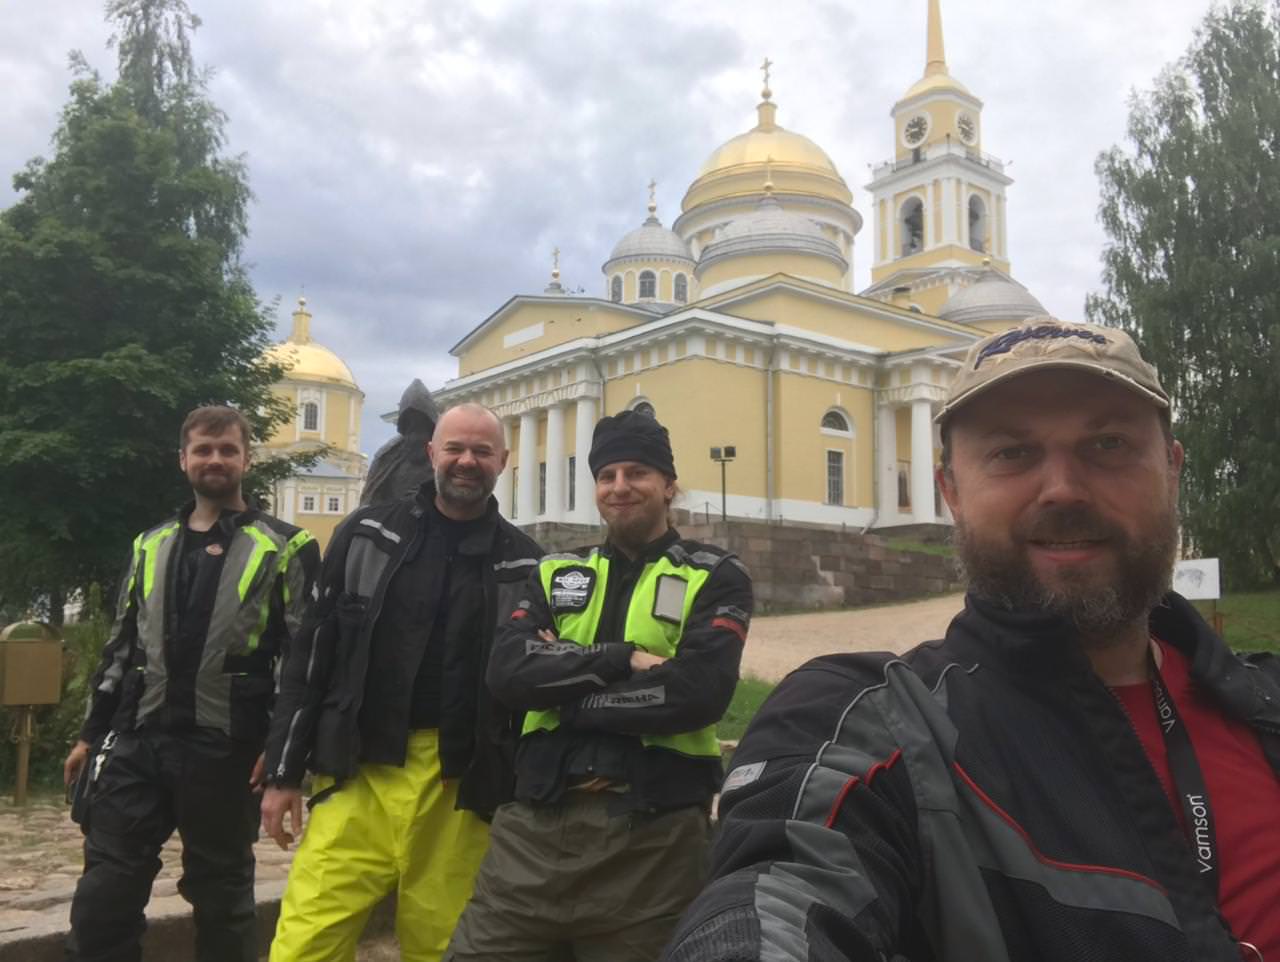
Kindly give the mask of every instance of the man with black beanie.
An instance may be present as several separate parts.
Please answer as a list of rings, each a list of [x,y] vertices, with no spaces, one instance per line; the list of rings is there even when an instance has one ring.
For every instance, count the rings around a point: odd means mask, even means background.
[[[740,561],[720,548],[683,539],[667,520],[677,478],[668,431],[649,415],[626,411],[597,423],[588,462],[596,481],[596,504],[608,528],[605,545],[544,558],[528,582],[527,593],[496,640],[486,679],[493,695],[512,709],[526,713],[516,759],[516,801],[498,810],[474,893],[445,957],[459,962],[539,962],[572,957],[578,962],[647,962],[657,957],[685,906],[700,889],[706,874],[709,804],[723,777],[715,726],[732,698],[753,603],[750,579]]]

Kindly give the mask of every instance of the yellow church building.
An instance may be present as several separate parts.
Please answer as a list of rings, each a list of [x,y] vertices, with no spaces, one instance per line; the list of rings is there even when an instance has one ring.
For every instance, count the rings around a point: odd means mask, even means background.
[[[326,453],[315,465],[277,483],[272,493],[273,513],[285,521],[307,529],[325,549],[334,530],[346,514],[357,507],[367,470],[367,457],[360,452],[361,416],[364,396],[344,360],[311,337],[312,314],[307,310],[306,299],[300,297],[292,318],[292,331],[285,341],[271,348],[267,356],[285,367],[285,377],[271,388],[275,394],[289,403],[295,416],[278,429],[273,437],[258,449],[259,456],[268,457],[324,449]]]
[[[659,221],[652,183],[647,218],[619,241],[603,264],[602,297],[572,296],[560,284],[558,265],[545,292],[512,297],[453,347],[459,376],[432,393],[442,405],[478,400],[501,415],[512,455],[497,489],[502,511],[517,522],[598,523],[587,459],[593,425],[600,416],[632,408],[653,414],[670,429],[683,496],[682,507],[717,514],[721,504],[721,468],[710,448],[736,448],[725,474],[729,517],[874,528],[948,522],[932,479],[938,445],[932,418],[967,346],[985,334],[1046,311],[1009,273],[1005,165],[983,151],[982,101],[949,74],[938,0],[929,0],[925,72],[891,109],[893,157],[873,169],[870,239],[861,242],[872,258],[872,286],[853,292],[854,248],[864,225],[850,189],[829,155],[813,141],[780,125],[767,70],[755,126],[712,151],[687,191],[670,229]]]

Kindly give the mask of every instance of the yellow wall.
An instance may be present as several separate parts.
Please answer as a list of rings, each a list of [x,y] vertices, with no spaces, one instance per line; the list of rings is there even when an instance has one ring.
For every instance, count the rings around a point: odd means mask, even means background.
[[[947,336],[936,330],[928,330],[864,313],[855,306],[821,301],[786,291],[772,291],[757,297],[730,305],[726,308],[732,314],[749,319],[780,323],[890,351],[897,351],[934,346],[946,342]]]
[[[777,446],[776,498],[822,503],[826,502],[826,450],[833,449],[845,451],[844,505],[852,507],[873,507],[873,436],[874,396],[872,391],[788,372],[779,372],[775,388],[777,423],[775,442]],[[842,410],[853,424],[854,439],[824,434],[820,428],[822,417],[833,407]]]
[[[685,489],[720,490],[720,466],[709,459],[710,446],[736,445],[738,458],[728,465],[726,479],[728,493],[761,498],[765,497],[765,376],[763,371],[701,357],[696,357],[608,381],[603,414],[615,414],[628,407],[639,393],[654,403],[656,417],[670,432],[680,486]]]
[[[744,278],[764,277],[777,273],[783,273],[798,277],[812,279],[840,288],[844,273],[837,263],[819,256],[799,254],[757,254],[733,257],[713,264],[708,268],[698,272],[699,287],[706,289],[728,281]]]
[[[589,337],[625,329],[643,321],[629,312],[594,303],[527,303],[515,308],[459,355],[459,376],[465,376],[582,337]],[[542,336],[507,348],[503,343],[506,336],[539,323],[544,325]]]
[[[316,538],[322,553],[326,550],[336,528],[344,519],[346,515],[310,513],[304,513],[299,510],[296,515],[296,523]],[[356,505],[351,504],[348,509],[353,511]]]

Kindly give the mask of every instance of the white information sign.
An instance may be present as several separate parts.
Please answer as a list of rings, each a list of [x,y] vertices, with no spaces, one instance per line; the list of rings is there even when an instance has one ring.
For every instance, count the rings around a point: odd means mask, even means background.
[[[1174,590],[1189,600],[1218,600],[1221,596],[1218,558],[1192,559],[1178,561],[1175,567],[1172,586]]]

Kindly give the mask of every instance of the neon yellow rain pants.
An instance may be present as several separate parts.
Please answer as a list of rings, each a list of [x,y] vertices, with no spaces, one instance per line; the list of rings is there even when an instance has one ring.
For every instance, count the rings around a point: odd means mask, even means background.
[[[442,783],[436,730],[411,731],[405,767],[368,765],[312,809],[301,844],[292,863],[269,962],[349,962],[355,958],[356,945],[372,909],[392,890],[398,891],[396,929],[403,962],[439,962],[458,919],[472,892],[473,882],[488,845],[488,825],[472,812],[455,810],[457,782]],[[317,779],[316,792],[332,783],[327,779]]]

